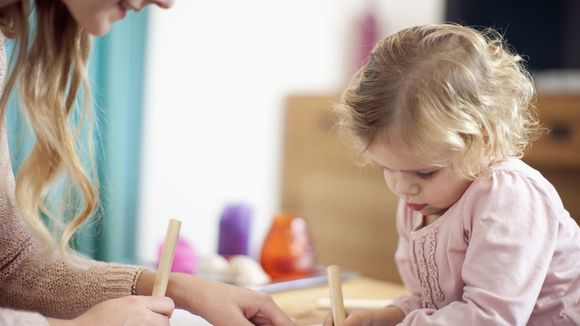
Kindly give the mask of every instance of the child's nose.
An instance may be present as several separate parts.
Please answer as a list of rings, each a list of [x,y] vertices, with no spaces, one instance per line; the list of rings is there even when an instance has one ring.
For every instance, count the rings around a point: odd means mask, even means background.
[[[396,191],[399,195],[404,197],[416,195],[419,193],[419,186],[410,178],[403,173],[405,172],[397,172]]]

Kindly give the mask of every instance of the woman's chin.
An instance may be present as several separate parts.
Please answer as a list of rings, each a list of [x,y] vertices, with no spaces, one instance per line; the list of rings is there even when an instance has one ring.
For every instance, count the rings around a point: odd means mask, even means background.
[[[86,32],[91,35],[96,36],[102,36],[106,34],[110,31],[111,27],[116,20],[110,19],[113,21],[109,22],[101,22],[93,24],[91,24],[87,26],[83,26]]]

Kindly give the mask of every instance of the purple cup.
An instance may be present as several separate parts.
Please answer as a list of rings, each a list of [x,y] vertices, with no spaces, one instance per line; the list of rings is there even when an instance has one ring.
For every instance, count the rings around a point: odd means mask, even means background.
[[[240,203],[228,204],[223,210],[220,221],[219,235],[218,254],[227,257],[237,255],[249,255],[249,240],[251,228],[252,216],[252,208],[246,204]]]

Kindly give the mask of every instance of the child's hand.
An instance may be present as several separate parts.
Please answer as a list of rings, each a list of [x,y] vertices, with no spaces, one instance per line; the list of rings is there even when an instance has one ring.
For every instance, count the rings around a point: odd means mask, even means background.
[[[51,319],[48,320],[50,326],[63,325],[80,325],[84,326],[101,325],[128,325],[126,326],[150,325],[161,326],[170,325],[169,319],[175,307],[173,302],[170,298],[164,297],[134,296],[128,296],[119,298],[108,300],[94,306],[86,312],[73,320],[62,321]]]
[[[346,311],[346,316],[344,326],[369,326],[380,325],[384,326],[395,325],[402,321],[405,317],[403,312],[397,307],[393,306],[389,306],[379,310],[355,309]],[[329,312],[324,321],[323,326],[333,326],[332,314]]]

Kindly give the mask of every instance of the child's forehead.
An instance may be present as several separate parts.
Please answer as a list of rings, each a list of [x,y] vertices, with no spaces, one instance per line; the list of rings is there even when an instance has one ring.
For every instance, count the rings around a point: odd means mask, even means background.
[[[368,149],[369,156],[375,163],[381,166],[392,170],[403,171],[414,171],[428,169],[435,166],[432,159],[415,152],[413,149],[402,146],[394,146],[381,142],[375,142]]]

